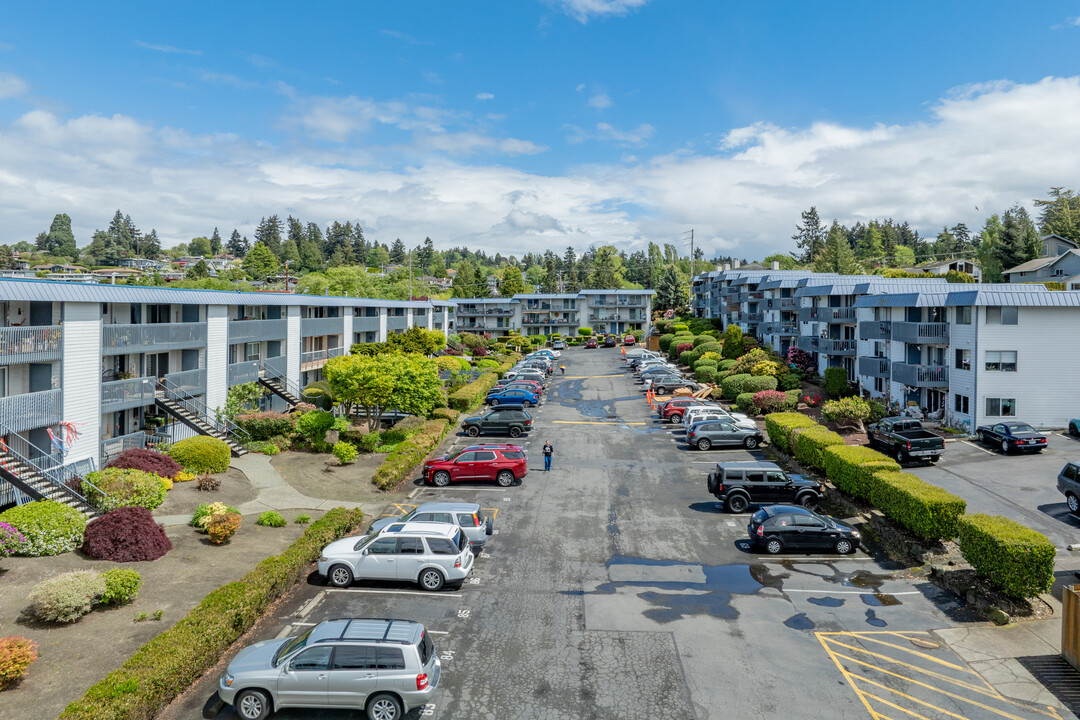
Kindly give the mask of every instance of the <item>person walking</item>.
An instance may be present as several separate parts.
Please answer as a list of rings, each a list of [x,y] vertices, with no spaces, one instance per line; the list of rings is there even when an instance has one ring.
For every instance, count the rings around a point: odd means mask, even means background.
[[[553,447],[549,441],[545,441],[545,445],[543,447],[543,451],[545,467],[545,471],[550,471],[553,453]]]
[[[565,372],[566,368],[565,364],[561,364],[560,367],[561,375],[565,376]]]

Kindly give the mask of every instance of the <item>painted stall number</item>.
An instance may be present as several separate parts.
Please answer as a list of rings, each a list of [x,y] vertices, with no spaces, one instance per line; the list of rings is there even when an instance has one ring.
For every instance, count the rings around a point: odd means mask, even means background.
[[[485,551],[481,551],[479,555],[480,558],[489,558],[491,557],[490,553],[489,553]]]
[[[460,618],[468,618],[470,615],[470,609],[466,608],[462,608],[458,610],[457,615]]]
[[[455,651],[449,650],[444,650],[440,656],[440,660],[443,662],[448,662],[454,659]]]
[[[467,580],[469,584],[478,584],[481,582],[480,578],[476,577],[471,577]]]
[[[426,704],[421,707],[420,716],[432,716],[435,714],[436,704]]]

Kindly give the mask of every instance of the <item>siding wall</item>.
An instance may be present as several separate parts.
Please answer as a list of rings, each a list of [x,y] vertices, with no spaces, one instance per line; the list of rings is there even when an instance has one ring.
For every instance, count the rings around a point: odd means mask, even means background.
[[[212,409],[225,406],[228,385],[228,353],[229,349],[228,338],[229,307],[222,305],[207,306],[207,345],[205,353],[207,383],[205,400],[207,408]]]
[[[300,351],[302,347],[301,326],[301,306],[289,306],[287,310],[287,323],[286,342],[283,352],[287,357],[287,378],[302,388],[300,367],[301,363]]]
[[[979,401],[976,396],[977,340],[978,323],[982,321],[984,316],[984,308],[972,307],[972,324],[962,325],[956,323],[958,308],[947,309],[950,328],[950,345],[948,351],[947,363],[949,367],[949,393],[946,417],[954,417],[954,423],[966,422],[966,426],[973,432],[976,425],[976,414]],[[970,351],[971,370],[966,371],[956,368],[955,354],[957,349]],[[969,397],[969,414],[962,414],[955,411],[956,394]]]
[[[65,421],[73,423],[79,434],[78,438],[69,449],[65,461],[72,462],[88,458],[97,459],[101,434],[100,392],[101,342],[101,317],[99,303],[66,303],[64,307],[64,333],[62,375],[63,399],[63,416]]]

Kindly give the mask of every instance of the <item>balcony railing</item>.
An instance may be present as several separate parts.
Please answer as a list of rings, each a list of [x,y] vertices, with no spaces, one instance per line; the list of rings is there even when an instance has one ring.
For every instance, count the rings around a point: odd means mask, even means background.
[[[339,346],[327,349],[306,352],[301,354],[301,370],[308,370],[315,369],[324,365],[327,360],[331,358],[343,355],[345,351],[344,347]]]
[[[764,326],[765,328],[764,332],[767,334],[790,336],[799,335],[799,330],[797,325],[789,323],[769,323]]]
[[[863,321],[858,324],[859,339],[864,340],[888,340],[891,336],[891,330],[892,324],[887,321]]]
[[[263,360],[262,364],[267,374],[273,377],[283,377],[287,375],[287,360],[286,356],[282,355]]]
[[[773,310],[791,311],[797,309],[796,298],[769,298],[767,301],[767,308]]]
[[[870,357],[861,357],[859,360],[859,374],[864,376],[886,378],[890,378],[890,362],[888,358]]]
[[[101,383],[101,412],[107,413],[145,406],[154,404],[154,398],[156,379],[152,377],[141,377],[137,378]]]
[[[257,382],[259,375],[259,361],[246,361],[228,365],[228,383],[229,387],[250,382]]]
[[[828,355],[837,355],[846,356],[855,354],[857,347],[857,340],[851,340],[835,339],[814,337],[811,346],[816,352]]]
[[[207,325],[201,322],[186,323],[128,324],[105,325],[102,329],[102,355],[113,355],[129,353],[168,351],[169,350],[205,346],[207,335]]]
[[[831,323],[839,323],[843,324],[855,322],[855,308],[851,307],[827,307],[817,306],[819,307],[799,308],[798,314],[800,322],[808,322],[813,321]]]
[[[335,318],[301,318],[301,333],[302,337],[322,336],[331,335],[339,335],[343,333],[343,318],[339,317]]]
[[[170,389],[189,397],[203,394],[206,390],[206,368],[197,369],[166,374],[163,378],[167,381],[167,385]]]
[[[38,326],[36,327],[10,327],[0,328],[0,364],[8,365],[28,363],[47,362],[61,359],[62,349],[63,329],[59,326]]]
[[[738,321],[746,323],[755,323],[763,321],[763,313],[759,312],[740,312],[738,315]]]
[[[99,454],[100,452],[100,462],[103,466],[113,458],[126,450],[135,448],[142,449],[146,447],[146,443],[147,435],[142,431],[137,432],[105,440],[100,443]],[[155,384],[151,378],[149,385],[153,388]]]
[[[0,424],[12,432],[20,432],[36,428],[55,425],[62,420],[62,391],[57,389],[27,393],[0,398]]]
[[[913,344],[949,344],[949,324],[942,322],[893,322],[891,331],[893,340]]]
[[[228,324],[230,344],[245,342],[253,342],[285,339],[287,332],[287,319],[274,319],[272,320],[242,320],[232,321]]]
[[[946,387],[948,383],[948,366],[933,366],[902,363],[893,363],[891,371],[892,380],[910,387]]]

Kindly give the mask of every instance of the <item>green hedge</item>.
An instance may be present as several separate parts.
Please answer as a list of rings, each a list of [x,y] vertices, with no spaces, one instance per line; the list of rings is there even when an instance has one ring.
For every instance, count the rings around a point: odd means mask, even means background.
[[[695,378],[698,382],[707,383],[715,383],[717,379],[717,375],[715,367],[706,365],[697,367],[695,373]]]
[[[391,490],[402,480],[410,476],[416,468],[445,435],[450,425],[445,419],[427,421],[407,440],[399,444],[385,459],[373,476],[372,483],[383,490]]]
[[[693,344],[695,348],[710,342],[715,342],[715,338],[709,335],[697,335],[694,339]]]
[[[953,539],[957,534],[957,521],[965,512],[966,502],[961,498],[925,481],[910,473],[884,470],[872,473],[869,483],[869,500],[888,517],[920,537],[932,540]]]
[[[963,556],[974,568],[979,576],[984,577],[1008,595],[1019,598],[1031,597],[1049,591],[1054,579],[1055,546],[1043,535],[1012,520],[998,516],[977,514],[958,517],[959,545]]]
[[[495,385],[499,377],[496,373],[484,373],[475,380],[463,386],[448,396],[447,403],[450,408],[463,412],[473,409],[483,401],[487,394]]]
[[[688,366],[692,366],[693,361],[696,359],[695,353],[691,350],[680,353],[679,360],[680,364]]]
[[[770,376],[752,376],[741,384],[741,392],[755,393],[767,390],[776,390],[777,386],[777,378]]]
[[[900,466],[896,461],[868,447],[860,446],[833,446],[822,449],[826,475],[838,489],[850,495],[870,501],[869,491],[873,474],[882,470],[900,471]]]
[[[752,415],[756,414],[756,410],[753,404],[754,393],[750,392],[744,392],[737,395],[734,405],[735,405],[737,411],[746,414]]]
[[[227,470],[231,461],[231,452],[229,446],[223,441],[214,437],[200,435],[183,439],[171,445],[167,453],[188,471],[198,473],[221,473]]]
[[[312,563],[327,544],[357,529],[363,517],[361,511],[334,508],[306,529],[303,535],[280,555],[265,559],[239,581],[227,584],[209,594],[193,609],[173,626],[145,644],[119,668],[88,689],[83,697],[68,705],[60,716],[60,720],[149,720],[219,661],[223,653],[266,612],[271,603],[308,575]]]
[[[715,370],[718,366],[717,360],[711,359],[702,358],[695,361],[693,367],[695,370],[701,367],[706,366],[712,367]]]
[[[800,413],[790,412],[788,413],[771,413],[765,416],[766,429],[770,444],[786,454],[793,454],[791,447],[791,439],[792,431],[796,428],[809,428],[817,425],[812,419]]]
[[[824,389],[828,395],[835,398],[839,398],[847,394],[848,384],[847,372],[844,368],[834,367],[829,367],[824,372]]]
[[[825,468],[822,453],[826,447],[846,445],[844,439],[838,434],[820,425],[810,427],[793,429],[790,438],[794,457],[804,465],[822,470]]]
[[[507,372],[513,367],[514,363],[513,361],[510,361],[500,364],[494,371],[498,379],[502,379],[506,372]]]
[[[718,366],[718,370],[722,372],[729,370],[736,364],[736,359],[724,359],[719,362]]]
[[[747,374],[739,374],[729,376],[723,379],[721,385],[723,392],[724,398],[730,400],[735,400],[740,393],[744,392],[743,384],[753,376]]]
[[[446,419],[451,425],[456,423],[460,415],[460,411],[449,408],[437,408],[432,411],[431,415],[433,419]]]
[[[659,350],[665,353],[667,352],[671,343],[675,336],[674,334],[664,334],[659,337],[658,343]]]

